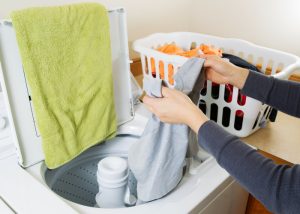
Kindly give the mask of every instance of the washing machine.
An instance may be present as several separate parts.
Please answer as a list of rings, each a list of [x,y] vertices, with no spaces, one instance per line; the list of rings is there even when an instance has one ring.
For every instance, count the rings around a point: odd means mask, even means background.
[[[25,77],[13,27],[10,20],[0,20],[0,39],[1,83],[2,91],[0,99],[0,213],[86,213],[170,213],[241,214],[245,212],[248,194],[227,172],[218,165],[215,159],[203,150],[199,150],[198,154],[187,162],[182,180],[175,189],[163,198],[144,204],[136,206],[126,206],[122,208],[108,209],[96,207],[95,197],[98,191],[98,184],[96,179],[97,163],[103,158],[109,156],[118,156],[126,158],[130,147],[133,143],[138,142],[150,115],[143,105],[137,101],[137,97],[141,90],[130,74],[130,66],[126,22],[126,14],[123,8],[110,9],[109,11],[113,71],[114,97],[118,122],[117,136],[110,140],[102,142],[86,151],[68,163],[56,169],[51,170],[46,167],[41,145],[41,138],[35,121],[35,113],[32,103],[31,93]]]

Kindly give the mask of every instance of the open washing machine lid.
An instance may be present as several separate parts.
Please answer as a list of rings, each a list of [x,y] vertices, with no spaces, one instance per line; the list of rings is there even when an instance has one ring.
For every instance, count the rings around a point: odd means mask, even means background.
[[[14,29],[10,20],[0,20],[0,61],[2,65],[0,68],[0,76],[2,89],[4,93],[4,98],[8,112],[8,117],[12,132],[12,139],[16,146],[20,165],[24,167],[28,167],[45,159],[42,150],[41,139],[36,125],[34,112],[30,97],[30,91],[24,73]],[[130,64],[128,46],[126,19],[126,13],[121,7],[117,9],[109,10],[110,29],[113,70],[114,96],[118,125],[125,123],[131,120],[134,116],[130,77]]]

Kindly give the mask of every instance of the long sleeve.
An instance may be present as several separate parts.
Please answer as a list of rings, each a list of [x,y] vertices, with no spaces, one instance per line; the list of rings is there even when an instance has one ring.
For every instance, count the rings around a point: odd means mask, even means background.
[[[248,77],[242,90],[242,93],[246,95],[256,99],[271,106],[276,108],[281,111],[293,116],[300,117],[300,83],[284,80],[280,80],[273,77],[268,77],[264,75],[257,72],[250,71]]]
[[[220,166],[227,170],[231,175],[253,195],[265,205],[272,212],[283,214],[285,213],[292,214],[300,212],[300,166],[296,165],[292,167],[285,165],[277,165],[271,159],[266,158],[234,136],[228,133],[212,121],[208,121],[201,126],[198,132],[198,141],[201,146],[215,157]]]

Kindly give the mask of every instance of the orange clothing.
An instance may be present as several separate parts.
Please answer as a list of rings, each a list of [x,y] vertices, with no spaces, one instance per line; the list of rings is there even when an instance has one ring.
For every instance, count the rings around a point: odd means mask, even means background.
[[[222,50],[217,48],[214,48],[209,45],[202,44],[199,46],[200,50],[204,53],[202,54],[216,55],[221,57],[222,55]]]
[[[167,44],[165,45],[164,45],[156,49],[157,50],[161,52],[166,53],[172,55],[179,54],[183,52],[184,52],[184,50],[178,46],[174,44]]]
[[[189,58],[194,57],[198,57],[199,53],[199,48],[196,48],[194,49],[180,53],[176,54],[182,56]]]
[[[213,55],[222,56],[222,50],[218,49],[219,48],[214,48],[209,45],[202,44],[198,47],[191,50],[185,51],[174,43],[170,43],[172,44],[167,44],[160,47],[155,50],[171,55],[176,55],[183,56],[189,58],[194,57],[198,57],[200,53]],[[174,83],[173,74],[174,76],[174,68],[172,64],[168,64],[168,80],[171,85],[175,84]],[[160,79],[164,79],[164,63],[163,61],[159,61],[159,63],[158,63]],[[156,75],[155,65],[155,61],[154,58],[151,58],[151,71],[152,75]]]

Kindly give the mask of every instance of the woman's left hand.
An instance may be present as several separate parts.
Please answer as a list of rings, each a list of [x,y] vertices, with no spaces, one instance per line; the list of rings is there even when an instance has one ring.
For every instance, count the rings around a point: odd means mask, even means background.
[[[184,124],[188,125],[197,133],[202,124],[208,120],[208,119],[196,105],[192,102],[188,96],[183,93],[179,91],[174,89],[170,89],[166,87],[162,87],[162,92],[163,98],[154,98],[147,96],[143,97],[143,101],[150,111],[154,113],[161,121],[169,123]]]

